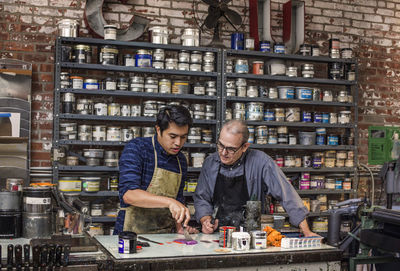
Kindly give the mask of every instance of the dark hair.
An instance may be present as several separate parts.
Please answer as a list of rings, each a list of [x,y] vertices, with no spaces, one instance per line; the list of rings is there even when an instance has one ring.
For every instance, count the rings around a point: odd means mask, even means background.
[[[189,111],[186,107],[179,105],[173,105],[171,106],[165,106],[161,108],[157,116],[156,122],[156,126],[160,126],[160,133],[161,133],[169,127],[169,123],[172,122],[181,127],[182,126],[188,125],[190,129],[192,123],[192,119]]]

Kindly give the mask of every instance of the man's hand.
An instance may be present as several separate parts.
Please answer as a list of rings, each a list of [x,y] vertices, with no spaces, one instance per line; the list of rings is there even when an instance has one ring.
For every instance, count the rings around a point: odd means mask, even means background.
[[[304,236],[307,237],[313,237],[313,236],[317,237],[321,237],[321,236],[311,231],[307,232],[303,232]]]
[[[212,234],[218,227],[218,220],[216,219],[213,225],[211,222],[211,216],[205,216],[201,218],[200,221],[202,225],[202,232],[206,234]]]
[[[305,218],[299,225],[299,227],[306,238],[307,237],[313,237],[311,236],[321,237],[321,236],[315,233],[310,230],[307,222]]]
[[[178,235],[179,234],[184,234],[184,226],[183,228],[182,224],[176,223],[176,227]],[[190,226],[186,226],[187,230],[190,234],[196,234],[200,232],[195,228]]]
[[[175,219],[176,223],[180,224],[183,223],[184,227],[185,225],[185,228],[190,220],[190,214],[189,209],[184,206],[183,204],[176,200],[172,199],[170,199],[170,203],[168,207],[171,213],[173,218]]]

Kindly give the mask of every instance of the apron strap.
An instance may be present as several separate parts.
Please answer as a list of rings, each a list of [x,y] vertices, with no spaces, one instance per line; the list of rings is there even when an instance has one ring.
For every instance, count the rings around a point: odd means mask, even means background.
[[[154,136],[152,138],[152,143],[154,152],[155,162],[154,171],[157,167],[157,155],[155,147]],[[182,174],[182,170],[180,162],[178,155],[176,155],[176,158],[178,162],[179,170],[179,174]]]

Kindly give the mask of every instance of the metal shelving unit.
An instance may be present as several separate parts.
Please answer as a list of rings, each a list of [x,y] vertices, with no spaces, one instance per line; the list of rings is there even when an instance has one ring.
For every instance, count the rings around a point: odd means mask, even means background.
[[[346,176],[353,176],[354,179],[351,190],[329,190],[325,189],[307,190],[296,190],[302,196],[316,196],[322,194],[334,196],[339,195],[350,197],[356,194],[358,181],[356,171],[357,159],[358,109],[358,87],[357,83],[358,75],[358,69],[356,59],[334,59],[327,57],[321,57],[281,54],[263,52],[226,49],[222,50],[223,64],[228,59],[245,59],[249,60],[249,73],[245,74],[240,73],[227,73],[224,65],[222,69],[222,99],[221,122],[224,123],[226,110],[233,103],[242,103],[255,102],[262,103],[269,108],[274,107],[298,107],[302,110],[322,112],[326,109],[331,112],[337,112],[343,110],[352,111],[353,123],[345,124],[339,124],[303,122],[250,121],[246,121],[248,125],[273,127],[286,126],[293,131],[310,131],[310,128],[317,128],[322,127],[336,131],[342,131],[347,134],[353,131],[355,136],[353,145],[340,145],[336,146],[324,145],[315,145],[307,146],[303,145],[273,144],[251,144],[250,147],[255,149],[264,150],[268,153],[287,155],[293,151],[295,151],[297,155],[301,153],[321,152],[331,150],[354,151],[354,167],[349,168],[345,167],[328,168],[324,167],[319,169],[300,167],[287,167],[281,168],[284,173],[290,176],[302,173],[335,176],[339,174]],[[297,86],[320,87],[321,89],[333,86],[337,89],[344,89],[352,94],[353,101],[349,103],[316,101],[310,100],[288,99],[270,99],[266,97],[248,97],[226,96],[226,82],[229,80],[235,80],[239,78],[247,79],[247,85],[280,86],[292,85]],[[356,81],[325,79],[327,78],[310,78],[264,75],[251,74],[251,60],[258,60],[267,61],[271,59],[278,59],[286,62],[299,64],[308,63],[316,63],[321,65],[336,62],[343,64],[355,64]],[[330,214],[322,211],[321,213],[310,213],[309,217],[326,216]]]
[[[59,127],[61,122],[76,122],[80,124],[91,124],[96,125],[100,124],[124,126],[132,125],[145,126],[155,125],[155,117],[139,117],[105,116],[73,114],[66,114],[61,111],[61,95],[65,93],[73,93],[77,97],[86,97],[129,100],[139,101],[140,103],[144,100],[169,101],[176,101],[183,100],[192,103],[211,103],[215,105],[216,120],[203,120],[193,119],[194,127],[206,127],[213,130],[214,139],[218,133],[220,128],[221,92],[221,78],[222,59],[220,49],[204,47],[193,47],[177,45],[165,45],[142,42],[131,42],[113,41],[89,38],[73,38],[59,37],[56,41],[55,68],[54,79],[55,85],[54,100],[53,149],[67,148],[68,149],[97,148],[116,149],[121,150],[127,143],[120,141],[88,141],[60,139],[60,132]],[[62,45],[72,46],[78,44],[84,44],[99,48],[104,45],[111,45],[116,46],[120,49],[163,49],[169,52],[177,52],[181,50],[207,52],[213,52],[215,56],[215,72],[169,70],[117,65],[83,64],[72,62],[61,62]],[[123,73],[127,76],[132,73],[147,76],[165,77],[172,80],[184,78],[195,82],[199,80],[212,80],[216,82],[217,96],[202,96],[191,94],[173,94],[138,92],[115,90],[117,91],[61,88],[60,75],[61,71],[70,71],[79,75],[84,73],[84,77],[90,77],[93,70],[96,78],[107,72],[118,74]],[[119,172],[119,167],[95,166],[68,166],[54,160],[53,165],[53,181],[57,183],[59,176],[96,175],[104,176],[108,174],[114,175]],[[100,191],[95,193],[81,192],[81,196],[92,197],[118,197],[118,191]],[[184,149],[194,151],[215,149],[215,144],[188,144],[184,144]],[[86,222],[114,222],[116,218],[110,217],[94,217]],[[201,168],[188,167],[188,173],[198,175]]]

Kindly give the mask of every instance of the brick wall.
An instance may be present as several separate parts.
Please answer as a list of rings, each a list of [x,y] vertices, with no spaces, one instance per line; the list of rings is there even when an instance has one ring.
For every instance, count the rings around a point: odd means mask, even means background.
[[[328,39],[332,37],[340,38],[343,47],[353,47],[359,62],[359,123],[360,153],[359,157],[362,162],[367,162],[367,126],[372,125],[392,124],[397,126],[400,122],[398,115],[400,111],[400,66],[399,62],[400,54],[400,4],[399,0],[387,1],[365,0],[360,1],[338,0],[332,1],[306,0],[306,42],[317,43],[322,47],[322,53],[327,55]],[[0,57],[16,58],[33,63],[32,104],[33,111],[32,122],[32,166],[49,166],[52,131],[52,120],[54,41],[57,34],[57,21],[64,18],[78,19],[81,24],[80,36],[90,36],[83,19],[85,0],[28,0],[22,1],[2,0],[0,4]],[[156,0],[128,0],[125,5],[118,1],[107,1],[104,10],[105,18],[110,22],[119,22],[122,26],[131,20],[133,10],[152,19],[152,25],[168,25],[172,31],[172,43],[178,43],[181,29],[193,25],[192,0],[180,1]],[[282,34],[282,5],[286,0],[271,1],[272,14],[272,29],[275,39],[279,41]],[[233,0],[232,3],[241,14],[246,14],[247,0]],[[227,32],[223,36],[227,44],[232,26],[226,25]],[[205,16],[206,6],[198,5],[199,16]],[[205,44],[209,41],[209,35],[205,34],[203,40]],[[247,31],[248,18],[246,16],[244,29]]]

